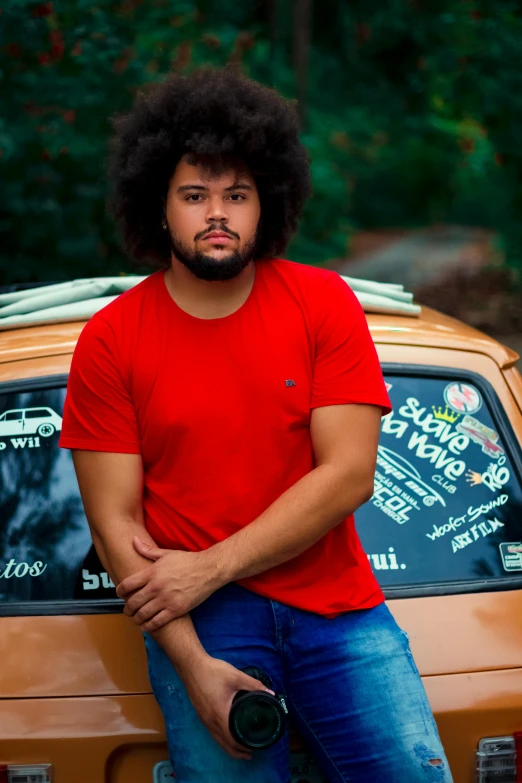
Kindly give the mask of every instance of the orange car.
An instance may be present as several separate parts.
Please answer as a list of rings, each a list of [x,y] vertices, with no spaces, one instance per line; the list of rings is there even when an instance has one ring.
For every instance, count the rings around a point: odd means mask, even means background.
[[[384,314],[368,316],[395,410],[383,422],[373,498],[355,515],[361,538],[399,624],[407,631],[437,720],[456,783],[522,781],[522,379],[515,366],[517,355],[488,336],[425,308],[418,318]],[[103,570],[92,547],[69,452],[57,448],[70,360],[83,321],[30,327],[0,332],[0,607],[0,698],[0,780],[21,783],[166,783],[174,778],[168,761],[162,716],[151,693],[141,632],[124,616],[109,576]],[[324,780],[296,739],[291,760],[294,783],[317,783]]]

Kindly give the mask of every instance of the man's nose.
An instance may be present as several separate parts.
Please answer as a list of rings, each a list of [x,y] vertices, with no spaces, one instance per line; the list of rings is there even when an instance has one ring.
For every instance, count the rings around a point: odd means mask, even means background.
[[[219,222],[226,223],[228,220],[228,214],[225,203],[219,196],[214,198],[210,198],[208,202],[208,206],[206,218],[207,222]]]

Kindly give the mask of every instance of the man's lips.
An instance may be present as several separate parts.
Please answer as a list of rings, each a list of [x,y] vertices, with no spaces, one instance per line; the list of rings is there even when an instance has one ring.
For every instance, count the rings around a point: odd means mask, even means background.
[[[214,232],[204,237],[204,240],[210,240],[208,239],[222,241],[224,240],[229,241],[233,239],[234,238],[229,235],[224,233]]]

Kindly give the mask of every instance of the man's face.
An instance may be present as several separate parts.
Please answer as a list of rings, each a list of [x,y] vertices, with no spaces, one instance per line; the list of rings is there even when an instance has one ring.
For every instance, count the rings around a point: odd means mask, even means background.
[[[255,256],[258,223],[260,218],[260,205],[258,193],[253,177],[246,171],[239,168],[231,168],[216,176],[209,174],[203,167],[190,164],[184,157],[178,165],[170,182],[166,202],[166,216],[173,254],[182,263],[198,278],[210,281],[229,280],[238,275]]]

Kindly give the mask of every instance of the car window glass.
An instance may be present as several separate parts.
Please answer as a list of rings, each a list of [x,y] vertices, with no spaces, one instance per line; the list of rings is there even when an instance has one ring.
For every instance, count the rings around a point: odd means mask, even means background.
[[[34,418],[43,418],[41,417],[47,418],[52,417],[52,413],[46,409],[41,408],[39,409],[30,409],[26,410],[24,415],[25,419]]]
[[[390,375],[386,379],[394,411],[382,420],[374,496],[356,514],[357,528],[371,564],[381,584],[387,586],[473,580],[522,575],[522,494],[521,485],[508,446],[499,435],[498,427],[479,388],[468,381]]]
[[[114,587],[99,561],[93,547],[78,488],[70,451],[58,448],[65,395],[64,387],[19,393],[0,394],[0,412],[8,412],[0,427],[0,602],[71,600],[115,597]],[[19,421],[24,411],[26,416],[21,430]]]
[[[8,421],[21,421],[23,417],[22,411],[8,411],[3,418],[3,420]]]

